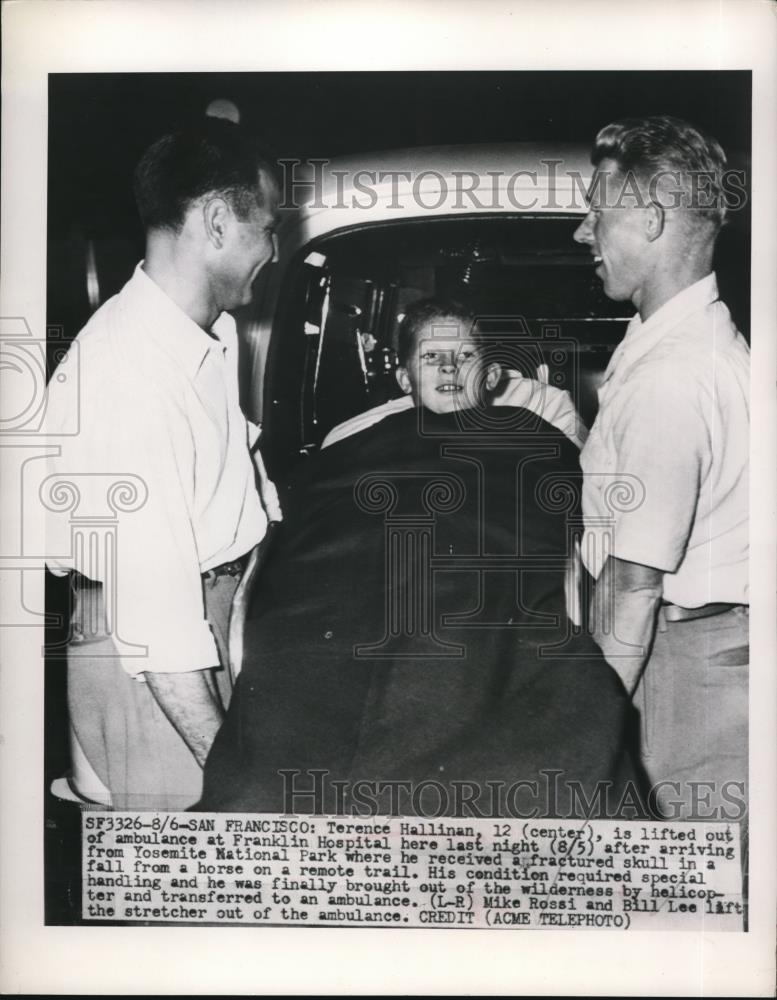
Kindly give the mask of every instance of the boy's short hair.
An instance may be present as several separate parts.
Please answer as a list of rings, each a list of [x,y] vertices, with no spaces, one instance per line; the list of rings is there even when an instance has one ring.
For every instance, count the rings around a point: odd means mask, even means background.
[[[462,302],[454,299],[434,298],[416,300],[407,309],[398,329],[397,340],[397,358],[400,365],[405,366],[411,355],[419,331],[436,318],[456,320],[465,331],[464,335],[476,340],[480,339],[476,315],[471,308]]]

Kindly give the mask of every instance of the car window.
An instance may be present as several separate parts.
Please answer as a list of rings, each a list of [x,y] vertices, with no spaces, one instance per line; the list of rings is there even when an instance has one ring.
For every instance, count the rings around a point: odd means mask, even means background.
[[[328,432],[339,423],[401,394],[395,381],[397,327],[410,302],[433,295],[465,299],[483,318],[483,328],[502,353],[502,364],[533,378],[542,363],[548,366],[550,384],[569,391],[586,423],[594,417],[598,382],[633,310],[629,303],[613,303],[604,296],[588,250],[572,240],[579,216],[533,216],[424,219],[393,224],[374,224],[334,234],[303,247],[287,269],[274,321],[265,389],[265,445],[274,474],[281,478],[300,456],[316,450]]]

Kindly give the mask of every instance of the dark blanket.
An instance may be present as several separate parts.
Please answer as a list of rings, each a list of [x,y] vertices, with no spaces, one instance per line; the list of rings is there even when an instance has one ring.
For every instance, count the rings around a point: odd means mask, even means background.
[[[625,747],[631,710],[622,685],[588,638],[568,635],[563,580],[571,533],[578,521],[580,475],[576,448],[559,432],[523,409],[491,408],[466,427],[458,416],[407,410],[313,457],[284,497],[284,526],[251,597],[246,627],[244,663],[226,719],[207,761],[201,807],[206,810],[501,815],[518,812],[565,816],[585,812],[575,786],[588,798],[611,782],[610,809],[615,812],[633,772]],[[593,810],[602,816],[604,799]]]

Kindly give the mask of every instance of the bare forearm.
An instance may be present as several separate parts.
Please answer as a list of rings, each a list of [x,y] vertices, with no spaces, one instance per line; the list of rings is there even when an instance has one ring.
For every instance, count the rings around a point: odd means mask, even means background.
[[[257,445],[251,454],[253,459],[257,474],[257,483],[261,500],[268,518],[270,522],[283,521],[283,516],[277,489],[273,481],[269,478],[260,449]]]
[[[661,600],[663,572],[654,568],[626,561],[610,556],[597,582],[593,610],[593,634],[605,657],[621,678],[630,695],[634,692],[645,665],[653,638],[657,611]]]
[[[146,680],[161,709],[184,740],[199,764],[203,766],[223,719],[223,709],[209,669],[180,673],[162,673],[149,671],[145,673]]]

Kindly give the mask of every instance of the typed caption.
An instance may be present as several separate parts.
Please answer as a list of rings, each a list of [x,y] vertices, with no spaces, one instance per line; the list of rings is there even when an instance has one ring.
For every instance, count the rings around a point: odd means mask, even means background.
[[[86,811],[83,815],[83,920],[91,921],[193,924],[454,927],[592,928],[634,930],[743,930],[739,838],[737,824],[543,820],[424,820],[374,816],[367,821],[346,817]]]

